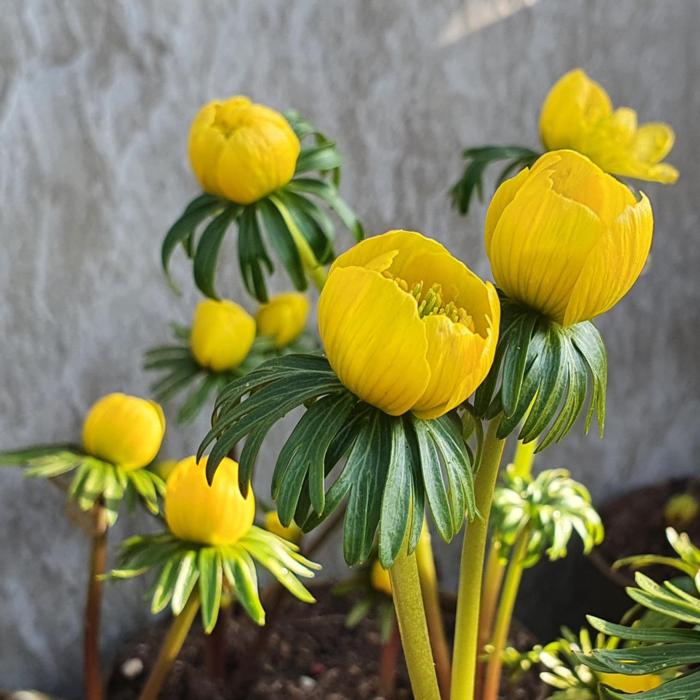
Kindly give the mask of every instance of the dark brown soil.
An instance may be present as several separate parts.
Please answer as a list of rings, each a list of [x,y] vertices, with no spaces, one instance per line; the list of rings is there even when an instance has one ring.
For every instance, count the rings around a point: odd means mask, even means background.
[[[672,496],[687,493],[700,500],[700,480],[693,478],[680,478],[634,490],[605,503],[600,511],[606,530],[605,540],[597,550],[596,563],[609,567],[617,560],[631,555],[650,554],[675,555],[664,534],[666,529],[670,524],[687,533],[693,542],[700,545],[700,516],[683,526],[666,522],[664,511],[667,503]],[[617,572],[611,572],[611,576],[621,583],[632,583],[632,573],[624,569]],[[653,577],[669,575],[670,571],[661,567],[653,567],[644,571]]]
[[[269,631],[267,647],[258,658],[249,658],[260,630],[242,615],[228,617],[226,634],[229,651],[224,677],[217,681],[211,680],[205,666],[206,650],[204,636],[200,629],[193,630],[172,670],[160,700],[297,700],[350,700],[379,699],[378,680],[379,635],[372,620],[365,620],[352,631],[344,627],[349,601],[330,594],[328,587],[319,587],[314,590],[318,600],[315,605],[305,605],[287,596]],[[156,654],[166,627],[162,622],[146,630],[123,649],[117,658],[108,688],[108,699],[113,700],[135,700]],[[521,679],[516,687],[506,689],[503,698],[509,700],[539,700],[547,695],[535,674],[528,674]],[[405,666],[400,658],[396,696],[397,700],[411,698]],[[529,648],[536,641],[520,626],[514,628],[512,643],[519,648]],[[250,684],[244,690],[240,686],[240,678],[248,669]],[[453,614],[447,612],[447,624],[452,627]]]

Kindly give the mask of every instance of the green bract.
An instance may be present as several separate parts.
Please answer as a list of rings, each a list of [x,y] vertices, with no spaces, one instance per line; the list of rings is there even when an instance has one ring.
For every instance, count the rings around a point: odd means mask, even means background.
[[[583,409],[589,394],[589,403],[585,426],[587,433],[595,413],[601,435],[604,430],[607,377],[607,357],[602,338],[592,322],[582,322],[568,327],[564,327],[525,307],[501,296],[501,330],[495,358],[490,373],[475,394],[474,406],[476,415],[490,419],[502,412],[504,416],[499,425],[498,438],[506,438],[524,421],[518,437],[525,442],[541,437],[538,452],[553,442],[562,440],[573,426]]]
[[[207,467],[211,478],[219,462],[239,441],[246,439],[240,455],[240,486],[246,492],[262,441],[273,425],[292,410],[303,405],[307,407],[279,454],[271,486],[281,522],[286,526],[293,519],[307,532],[323,522],[347,497],[347,510],[344,526],[344,555],[349,565],[368,560],[376,537],[381,564],[388,569],[395,559],[408,532],[408,552],[414,552],[422,528],[426,498],[439,533],[448,542],[461,529],[465,516],[475,516],[471,452],[462,439],[460,422],[454,412],[433,420],[419,420],[409,413],[395,418],[361,401],[344,387],[322,355],[304,354],[269,360],[245,377],[232,382],[217,399],[211,429],[200,448],[200,455],[213,444]]]
[[[202,623],[206,633],[212,632],[218,618],[224,586],[227,585],[250,617],[261,626],[265,621],[265,614],[259,596],[255,560],[264,567],[288,590],[299,599],[309,603],[316,601],[296,576],[311,578],[321,566],[301,556],[296,545],[253,525],[250,530],[233,545],[212,546],[186,542],[169,533],[133,537],[123,542],[119,556],[119,566],[109,574],[113,578],[131,578],[152,569],[158,569],[158,577],[152,593],[151,609],[154,614],[163,610],[170,604],[173,614],[179,616],[197,585],[201,608]]]
[[[88,511],[99,501],[104,507],[107,515],[107,523],[111,526],[116,522],[121,501],[126,497],[132,504],[136,496],[140,497],[145,506],[154,514],[159,514],[159,505],[158,500],[164,493],[164,482],[158,475],[145,468],[132,470],[128,470],[83,453],[79,448],[68,445],[49,445],[30,448],[14,452],[0,453],[0,464],[10,464],[24,466],[26,476],[54,479],[74,471],[74,475],[68,489],[68,494],[81,510]]]
[[[170,258],[178,245],[182,244],[187,256],[192,258],[195,283],[205,295],[216,298],[215,275],[220,247],[229,226],[235,222],[238,226],[238,255],[241,275],[247,290],[261,302],[268,299],[265,275],[273,273],[274,267],[264,240],[271,245],[297,290],[307,289],[307,279],[300,250],[307,246],[320,266],[333,260],[334,225],[328,214],[316,201],[330,208],[359,241],[364,235],[360,222],[337,190],[341,160],[335,145],[295,112],[286,112],[285,116],[301,141],[311,138],[313,144],[302,147],[293,179],[283,187],[250,205],[240,205],[210,194],[203,194],[192,200],[168,232],[162,244],[161,258],[164,271],[168,274]],[[329,180],[308,176],[312,172],[330,176]],[[207,219],[208,223],[197,240],[197,230]]]
[[[491,164],[501,161],[508,161],[496,180],[497,186],[510,177],[526,167],[531,166],[541,154],[528,148],[517,146],[488,146],[465,149],[462,154],[467,163],[463,175],[450,192],[453,205],[463,216],[468,213],[472,198],[476,194],[481,202],[483,199],[483,180],[486,170]]]
[[[589,491],[581,484],[571,479],[568,471],[564,469],[545,470],[534,478],[518,476],[511,464],[504,475],[503,485],[496,489],[490,519],[494,537],[501,545],[502,555],[507,558],[520,533],[528,529],[528,548],[522,565],[527,568],[535,565],[545,553],[552,560],[566,557],[568,542],[575,531],[583,542],[584,553],[589,553],[594,546],[603,542],[604,530],[600,517],[592,505]]]

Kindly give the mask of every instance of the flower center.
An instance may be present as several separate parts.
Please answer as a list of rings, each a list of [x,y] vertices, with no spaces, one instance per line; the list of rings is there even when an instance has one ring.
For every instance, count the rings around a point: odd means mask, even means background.
[[[389,270],[382,273],[386,278],[390,279],[403,291],[408,293],[416,299],[418,313],[421,318],[436,315],[441,315],[445,316],[455,323],[460,323],[466,326],[470,331],[475,332],[475,328],[472,317],[461,307],[450,301],[445,303],[441,284],[435,283],[426,290],[423,281],[419,281],[410,288],[405,280],[395,276]]]

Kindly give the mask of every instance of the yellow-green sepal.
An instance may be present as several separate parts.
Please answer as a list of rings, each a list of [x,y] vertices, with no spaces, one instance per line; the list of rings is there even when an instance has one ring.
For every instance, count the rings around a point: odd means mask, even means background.
[[[311,578],[320,566],[300,555],[297,546],[254,525],[242,538],[232,545],[207,545],[183,541],[169,533],[131,537],[123,543],[119,554],[118,567],[110,573],[110,578],[130,578],[152,570],[156,570],[156,580],[151,592],[151,609],[154,614],[164,610],[169,604],[174,615],[180,615],[190,595],[196,592],[200,600],[202,623],[206,634],[212,631],[218,618],[224,589],[228,589],[255,623],[264,625],[265,613],[260,600],[255,562],[265,568],[293,595],[304,602],[313,603],[314,598],[298,577]]]

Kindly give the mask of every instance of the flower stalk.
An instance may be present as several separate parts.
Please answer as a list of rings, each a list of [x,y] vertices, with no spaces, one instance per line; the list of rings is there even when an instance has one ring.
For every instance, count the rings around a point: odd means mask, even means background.
[[[499,418],[495,418],[490,422],[485,436],[481,461],[476,477],[475,486],[476,505],[481,516],[468,525],[465,535],[461,558],[452,671],[452,698],[463,700],[475,700],[476,663],[479,650],[478,644],[479,615],[481,604],[481,588],[490,510],[505,442],[497,437]]]
[[[497,700],[499,691],[504,649],[506,645],[514,608],[523,572],[523,560],[527,552],[529,541],[529,528],[525,527],[521,532],[516,540],[506,574],[490,647],[489,659],[486,670],[484,686],[483,700]]]
[[[92,534],[88,586],[84,620],[84,687],[86,700],[101,700],[103,696],[103,687],[101,670],[99,645],[102,592],[102,582],[100,577],[105,571],[107,555],[107,538],[108,526],[106,509],[99,503],[92,508]]]
[[[414,696],[423,700],[440,700],[440,696],[427,626],[415,554],[408,555],[404,546],[389,571],[392,587],[394,603],[402,645]]]
[[[200,605],[200,600],[197,592],[193,591],[181,613],[174,618],[164,640],[155,663],[147,681],[140,695],[138,700],[156,700],[160,692],[170,670],[182,647],[196,615]]]
[[[450,654],[445,633],[440,603],[439,588],[429,529],[425,521],[422,533],[415,552],[430,641],[435,662],[439,688],[443,700],[447,700],[450,695],[450,677],[451,673]]]
[[[393,700],[396,688],[396,678],[399,652],[401,647],[398,626],[394,624],[391,634],[388,640],[382,644],[380,655],[378,687],[379,693],[384,700]]]

